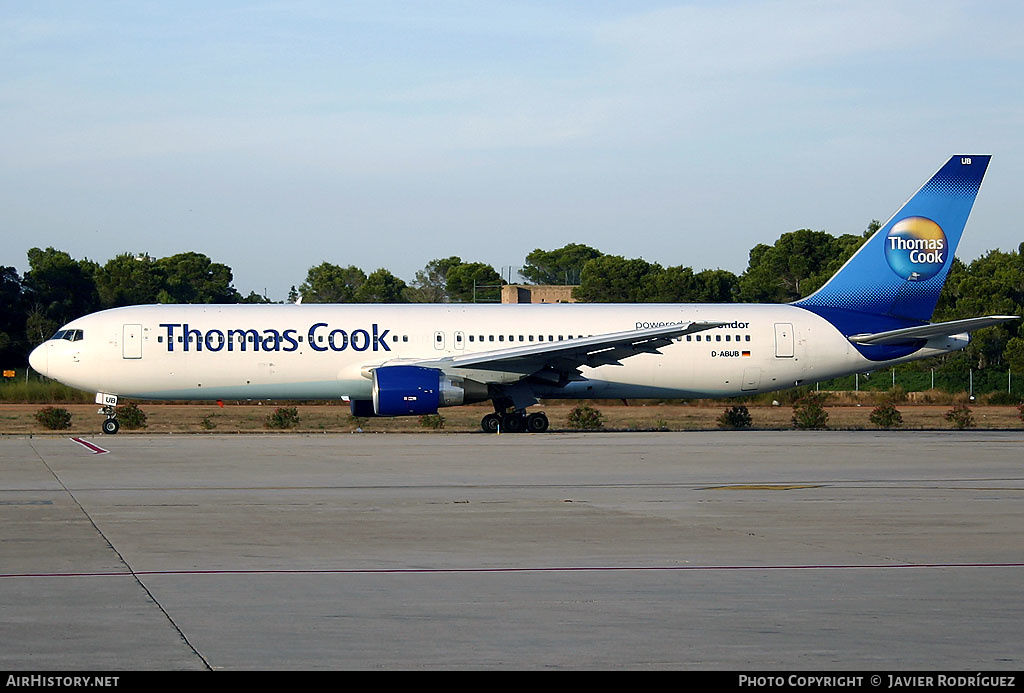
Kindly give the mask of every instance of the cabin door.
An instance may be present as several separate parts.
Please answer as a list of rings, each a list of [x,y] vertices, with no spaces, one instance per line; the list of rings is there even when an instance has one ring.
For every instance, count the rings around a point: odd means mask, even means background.
[[[793,325],[790,323],[775,323],[776,358],[790,358],[794,357],[794,344]]]
[[[123,337],[122,341],[123,355],[123,359],[138,359],[142,358],[142,326],[138,324],[123,324]]]

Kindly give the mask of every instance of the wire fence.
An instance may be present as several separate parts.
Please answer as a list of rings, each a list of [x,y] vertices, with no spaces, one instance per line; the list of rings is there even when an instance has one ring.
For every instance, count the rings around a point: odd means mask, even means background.
[[[984,369],[953,370],[941,369],[917,370],[904,370],[893,369],[863,374],[856,374],[817,383],[815,389],[833,391],[864,391],[875,392],[897,390],[913,392],[938,391],[948,393],[966,393],[976,396],[1004,393],[1011,398],[1024,399],[1024,373],[1015,373],[1010,370]]]

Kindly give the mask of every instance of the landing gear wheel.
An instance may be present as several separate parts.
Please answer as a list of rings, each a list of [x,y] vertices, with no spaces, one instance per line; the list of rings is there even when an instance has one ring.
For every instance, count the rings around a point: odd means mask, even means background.
[[[104,434],[113,435],[119,432],[119,421],[115,418],[108,418],[104,420],[102,426],[102,430]]]
[[[543,433],[549,428],[549,420],[543,412],[536,412],[526,417],[526,430],[531,433]]]
[[[491,413],[483,417],[481,421],[481,428],[486,433],[497,433],[501,422],[501,418],[499,414],[495,413]]]
[[[506,413],[501,420],[501,432],[514,433],[522,432],[526,426],[526,417],[525,417],[518,413]]]

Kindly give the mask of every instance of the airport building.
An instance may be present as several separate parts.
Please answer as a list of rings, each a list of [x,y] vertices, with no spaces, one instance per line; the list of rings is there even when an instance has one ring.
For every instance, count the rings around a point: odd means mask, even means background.
[[[506,304],[551,303],[572,303],[576,302],[572,295],[575,285],[518,285],[508,284],[502,286],[501,303]]]

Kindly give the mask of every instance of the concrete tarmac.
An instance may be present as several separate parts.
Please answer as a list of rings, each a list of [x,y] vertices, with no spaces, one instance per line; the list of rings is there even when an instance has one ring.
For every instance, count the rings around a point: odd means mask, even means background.
[[[513,669],[942,670],[1020,669],[1024,664],[1024,432],[779,432],[611,433],[572,434],[126,435],[88,438],[110,452],[100,455],[66,437],[0,437],[0,668],[9,670],[296,669]]]

